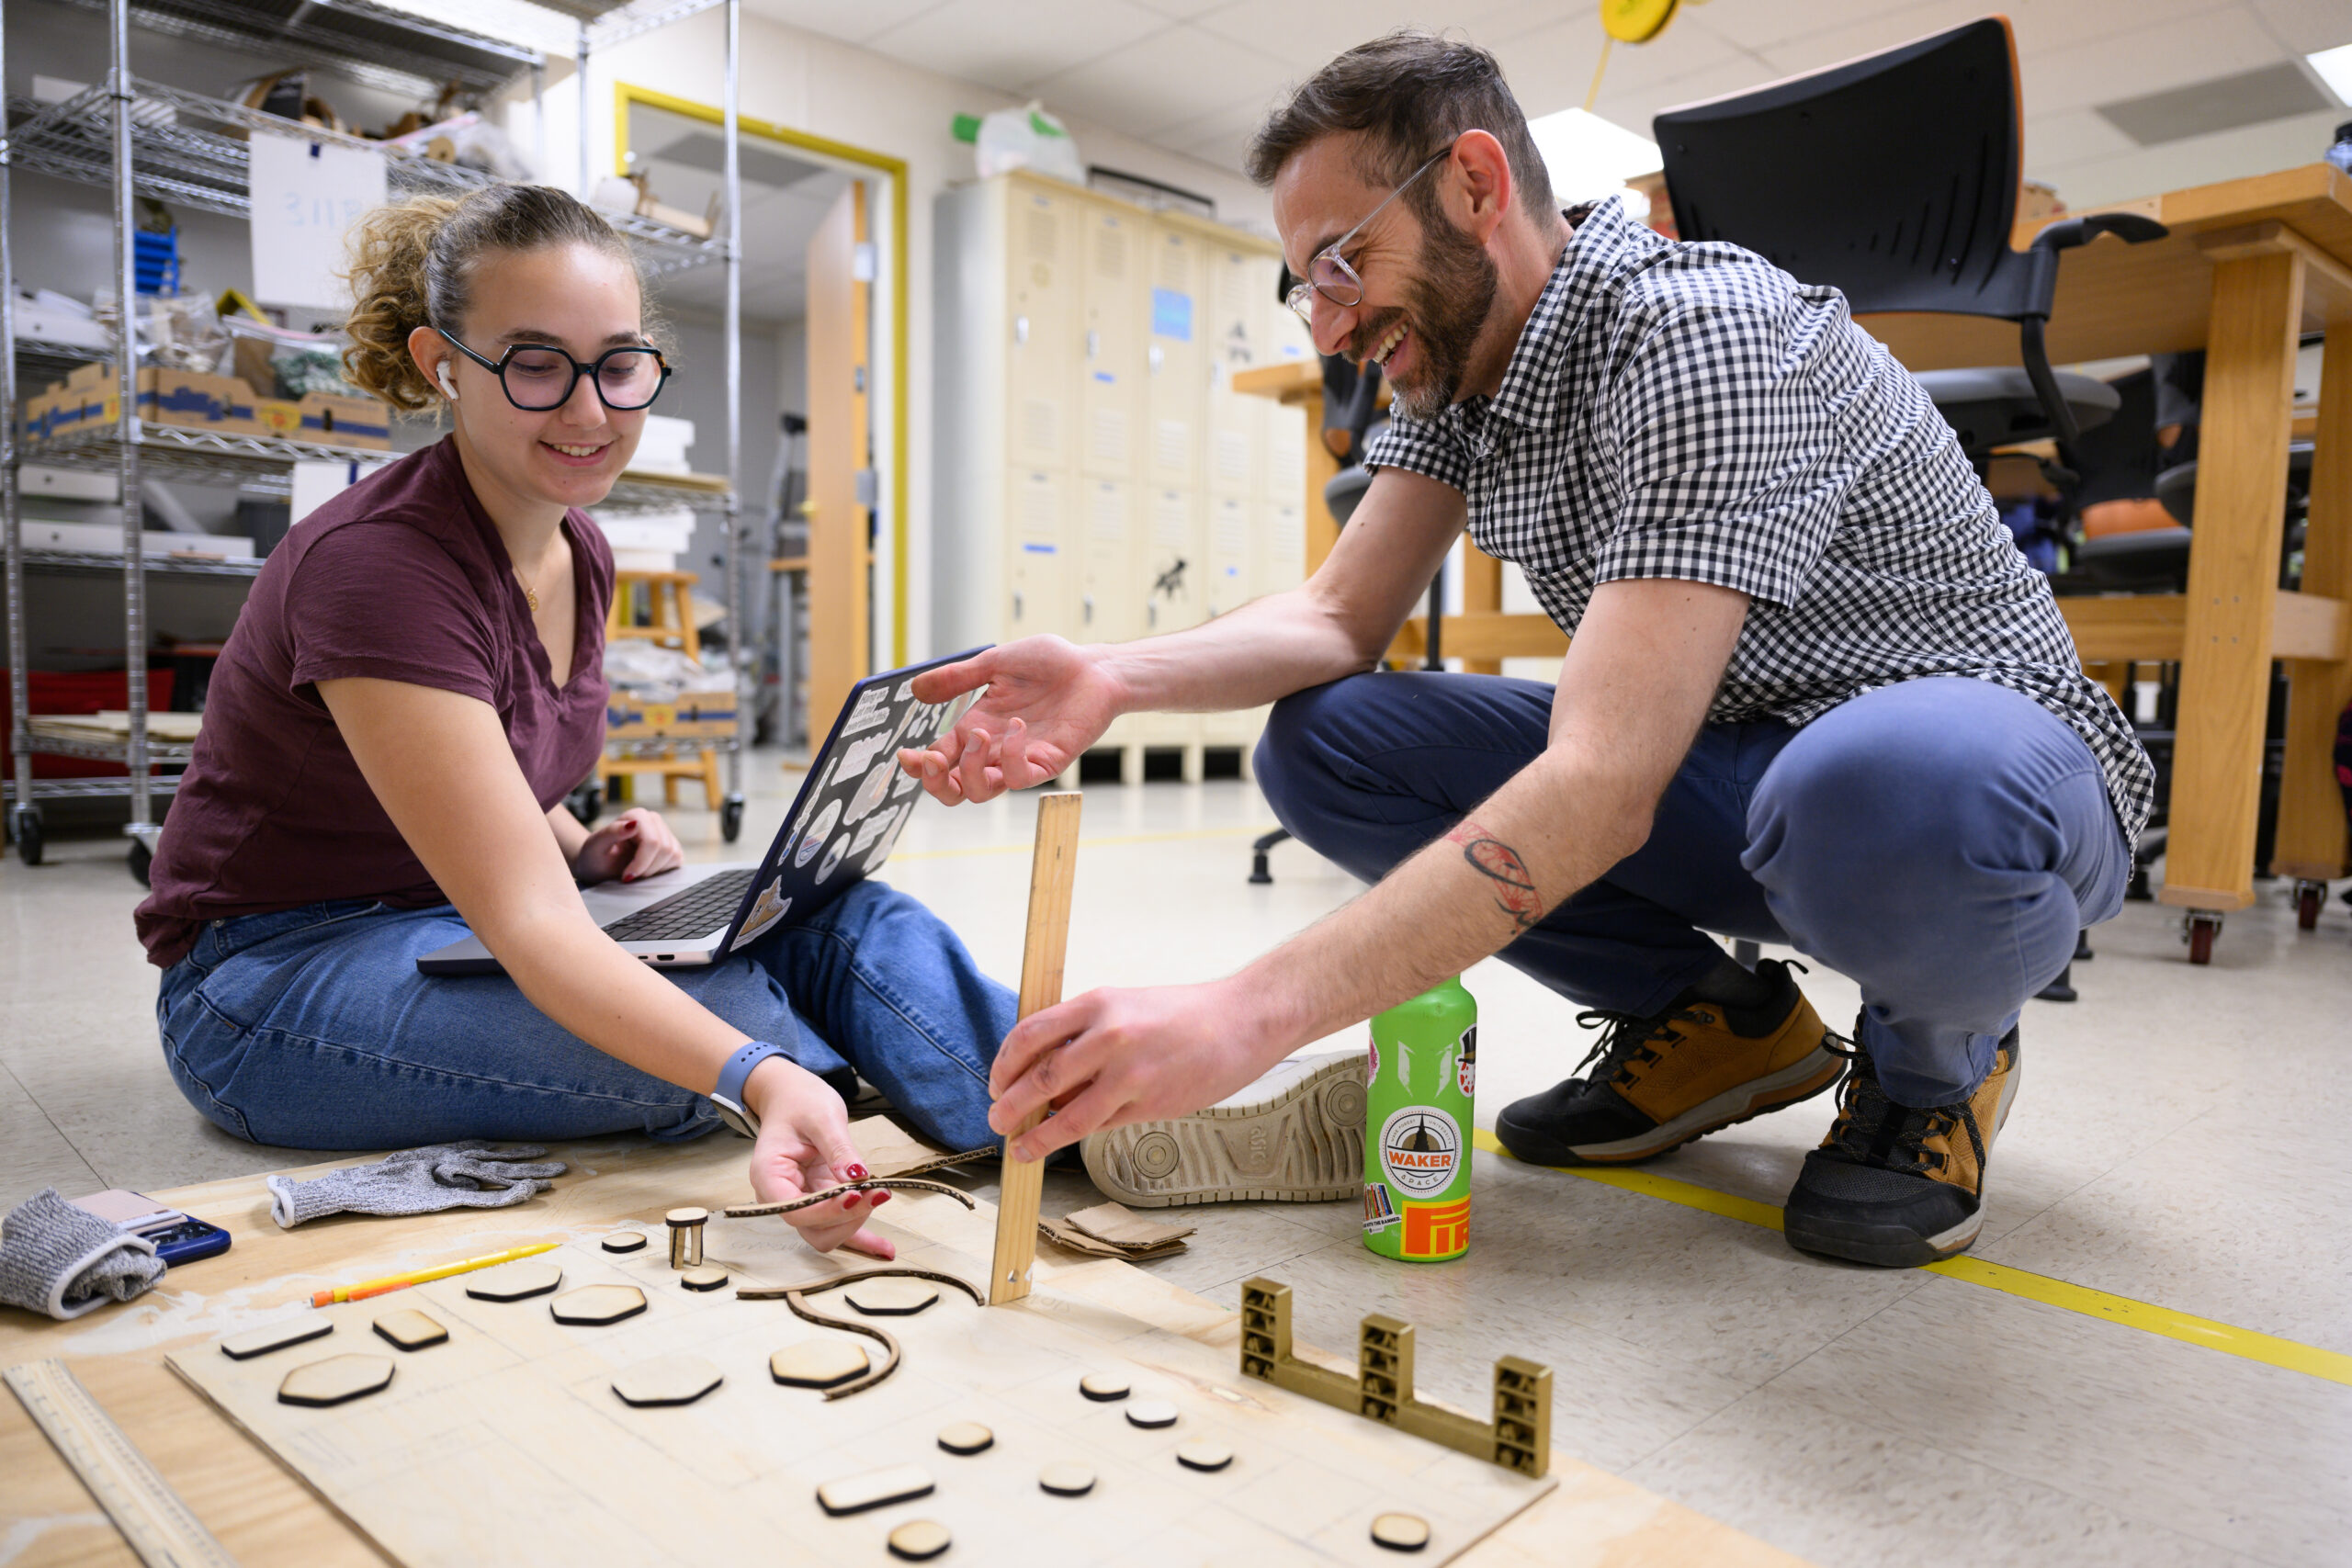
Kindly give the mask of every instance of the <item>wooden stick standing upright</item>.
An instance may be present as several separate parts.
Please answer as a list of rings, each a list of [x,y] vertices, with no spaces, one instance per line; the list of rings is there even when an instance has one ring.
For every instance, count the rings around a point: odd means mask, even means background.
[[[1061,998],[1081,802],[1076,791],[1044,795],[1039,800],[1018,1009],[1022,1019],[1057,1003]],[[1030,1293],[1042,1183],[1042,1162],[1014,1160],[1008,1138],[1002,1170],[989,1297],[990,1306],[1021,1300]],[[1014,1129],[1012,1137],[1030,1129],[1044,1118],[1041,1111]]]

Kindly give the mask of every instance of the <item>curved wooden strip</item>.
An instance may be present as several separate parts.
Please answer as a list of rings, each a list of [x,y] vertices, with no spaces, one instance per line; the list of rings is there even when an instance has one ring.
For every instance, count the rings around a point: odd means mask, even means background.
[[[831,1201],[846,1194],[882,1189],[936,1192],[955,1198],[969,1210],[977,1209],[973,1199],[960,1190],[945,1184],[909,1178],[877,1178],[831,1187],[798,1199],[779,1203],[728,1207],[720,1212],[727,1217],[757,1217],[785,1213]]]
[[[741,1287],[737,1292],[738,1300],[784,1300],[794,1314],[813,1325],[861,1335],[879,1342],[888,1354],[884,1365],[862,1377],[822,1392],[827,1402],[876,1386],[897,1370],[902,1355],[897,1340],[888,1332],[869,1323],[829,1316],[809,1306],[804,1298],[876,1278],[918,1278],[958,1288],[970,1296],[976,1305],[986,1305],[985,1296],[974,1286],[961,1279],[946,1273],[912,1267],[889,1267],[853,1272],[817,1281],[790,1286]]]

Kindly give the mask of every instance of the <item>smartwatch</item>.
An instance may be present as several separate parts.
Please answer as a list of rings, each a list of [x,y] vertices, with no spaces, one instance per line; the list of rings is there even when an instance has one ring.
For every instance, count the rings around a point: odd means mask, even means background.
[[[739,1136],[754,1138],[760,1129],[760,1119],[743,1101],[744,1086],[753,1068],[772,1056],[789,1056],[785,1048],[770,1042],[751,1041],[731,1055],[722,1068],[715,1089],[707,1096],[723,1122]]]

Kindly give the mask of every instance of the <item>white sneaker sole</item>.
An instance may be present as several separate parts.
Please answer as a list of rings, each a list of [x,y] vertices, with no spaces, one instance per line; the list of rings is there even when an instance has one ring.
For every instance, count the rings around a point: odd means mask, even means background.
[[[1157,1207],[1223,1201],[1317,1201],[1362,1197],[1366,1095],[1362,1052],[1344,1052],[1308,1060],[1306,1071],[1290,1074],[1262,1099],[1245,1094],[1184,1118],[1139,1123],[1088,1136],[1080,1144],[1088,1175],[1105,1194],[1130,1207]]]

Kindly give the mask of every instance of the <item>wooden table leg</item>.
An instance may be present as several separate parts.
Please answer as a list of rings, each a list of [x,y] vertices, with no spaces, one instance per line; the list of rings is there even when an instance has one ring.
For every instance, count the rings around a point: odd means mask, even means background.
[[[2345,874],[2347,833],[2345,800],[2334,775],[2332,755],[2338,716],[2352,700],[2352,660],[2290,661],[2288,727],[2273,872],[2305,882],[2324,882]],[[2352,322],[2331,325],[2325,343],[2301,589],[2303,594],[2352,601]]]
[[[1302,411],[1306,427],[1305,486],[1303,499],[1305,525],[1305,575],[1312,578],[1336,544],[1340,528],[1325,500],[1325,487],[1340,471],[1339,460],[1323,442],[1323,399],[1319,386],[1313,392],[1283,401]]]
[[[1464,561],[1463,607],[1464,615],[1493,615],[1501,613],[1503,582],[1502,562],[1482,551],[1464,536]],[[1464,672],[1498,675],[1503,671],[1501,659],[1464,660],[1463,666]]]
[[[2283,248],[2226,256],[2215,267],[2202,407],[2199,459],[2163,903],[2216,914],[2249,906],[2282,525],[2282,499],[2306,261],[2299,252]]]

